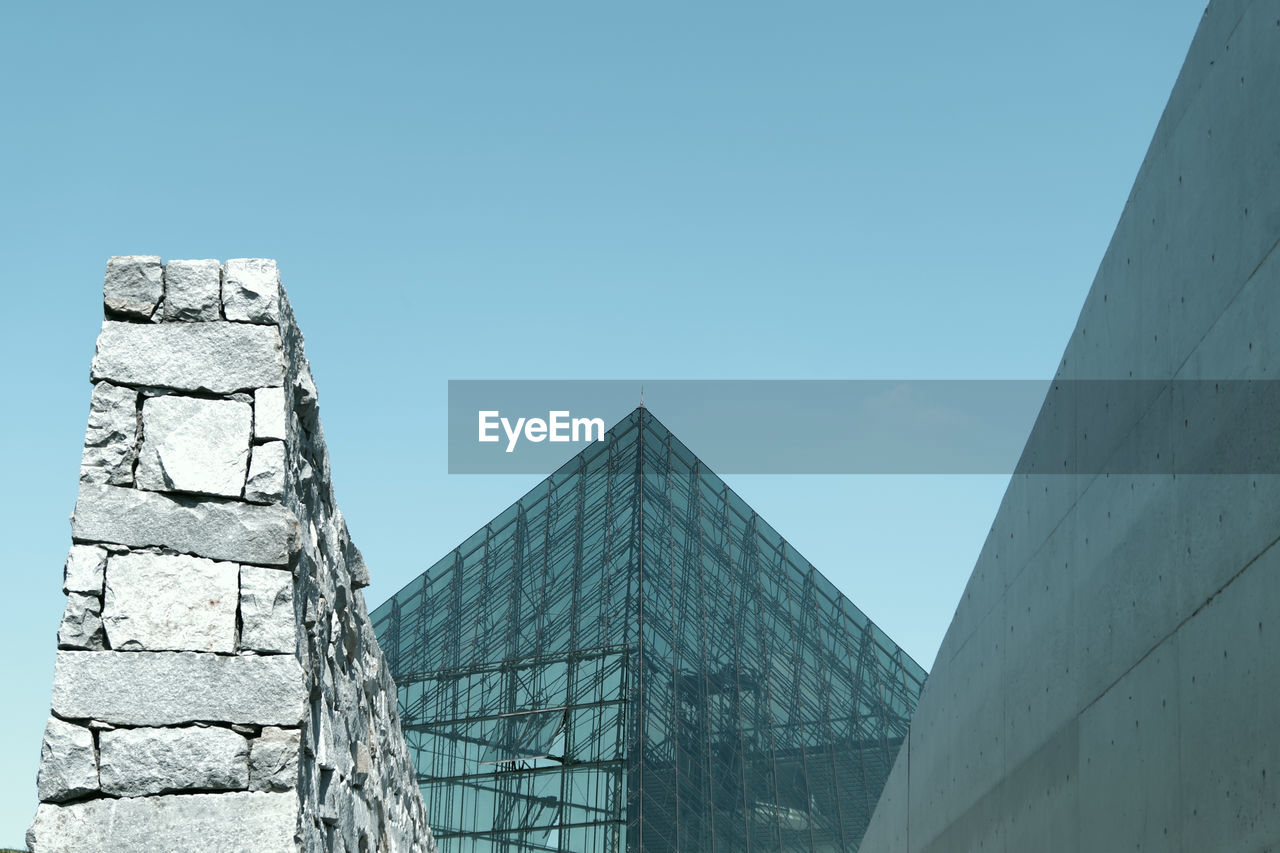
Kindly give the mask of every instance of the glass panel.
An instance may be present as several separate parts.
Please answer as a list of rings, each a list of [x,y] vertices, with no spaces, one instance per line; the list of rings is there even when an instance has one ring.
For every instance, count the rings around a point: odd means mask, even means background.
[[[402,721],[432,823],[445,851],[629,851],[856,850],[910,722],[926,673],[643,408],[637,411],[373,612],[374,627],[398,685]]]
[[[481,764],[508,761],[519,758],[545,758],[552,755],[554,743],[558,740],[563,744],[563,734],[566,712],[563,708],[551,711],[535,712],[508,715],[495,720],[484,738],[487,742],[480,758]]]

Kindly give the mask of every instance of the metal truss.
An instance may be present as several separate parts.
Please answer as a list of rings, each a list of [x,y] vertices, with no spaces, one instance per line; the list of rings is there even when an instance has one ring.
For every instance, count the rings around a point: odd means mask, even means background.
[[[910,722],[926,673],[642,407],[373,612],[374,625],[399,689],[401,717],[433,827],[444,851],[786,851],[856,851]]]

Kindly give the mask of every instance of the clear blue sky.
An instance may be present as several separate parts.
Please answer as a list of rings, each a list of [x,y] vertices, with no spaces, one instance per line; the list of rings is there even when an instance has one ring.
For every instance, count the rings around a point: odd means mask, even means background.
[[[104,263],[111,254],[152,253],[168,258],[277,257],[315,370],[340,504],[374,574],[367,602],[376,605],[521,494],[538,479],[446,476],[444,405],[448,378],[1044,378],[1052,375],[1203,10],[1203,0],[1120,0],[952,2],[658,3],[178,4],[9,4],[1,15],[0,254],[4,315],[6,489],[1,493],[6,586],[0,630],[7,688],[0,704],[0,845],[19,845],[35,806],[34,783],[63,597],[59,585],[76,488]],[[929,667],[1006,485],[1002,477],[769,477],[727,478],[759,512],[925,666]]]

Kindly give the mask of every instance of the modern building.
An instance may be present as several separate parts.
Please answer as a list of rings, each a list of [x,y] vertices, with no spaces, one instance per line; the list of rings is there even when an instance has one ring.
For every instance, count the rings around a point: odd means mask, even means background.
[[[442,851],[856,851],[911,720],[926,673],[645,409],[641,407],[378,608],[372,620],[399,689],[401,721]]]
[[[929,681],[863,843],[863,853],[962,851],[1255,853],[1280,850],[1279,603],[1280,599],[1280,466],[1276,462],[1278,407],[1259,418],[1256,400],[1271,399],[1280,367],[1280,13],[1280,0],[1211,0],[1203,17],[1064,352],[1053,384],[1071,392],[1050,394],[1029,436],[1024,456],[1033,472],[1013,476],[930,672]]]

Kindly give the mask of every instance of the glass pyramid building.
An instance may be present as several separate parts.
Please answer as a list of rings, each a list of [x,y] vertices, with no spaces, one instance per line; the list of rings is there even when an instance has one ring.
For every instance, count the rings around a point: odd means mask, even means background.
[[[641,407],[378,608],[373,623],[399,689],[401,719],[434,831],[444,853],[514,851],[856,851],[917,703],[926,673],[650,414]]]

